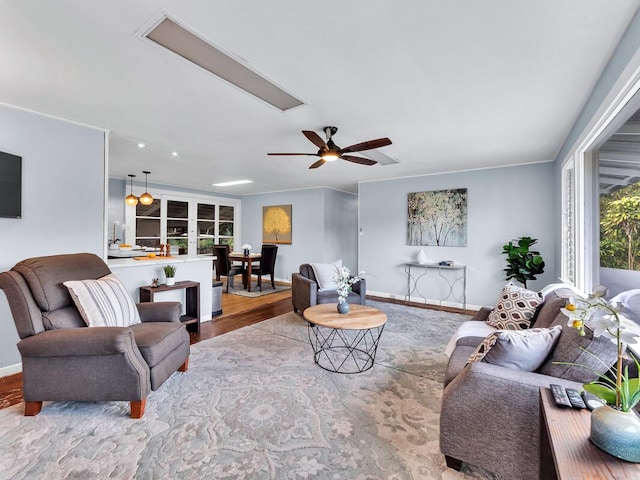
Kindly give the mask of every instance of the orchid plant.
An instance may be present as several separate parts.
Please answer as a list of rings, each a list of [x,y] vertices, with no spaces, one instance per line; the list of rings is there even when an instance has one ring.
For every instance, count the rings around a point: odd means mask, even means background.
[[[585,299],[571,298],[562,311],[568,318],[568,326],[577,329],[581,337],[585,335],[585,322],[592,328],[594,337],[604,336],[612,341],[617,347],[617,362],[615,367],[610,368],[610,372],[615,376],[615,381],[607,376],[598,374],[600,379],[583,385],[586,391],[597,396],[618,410],[628,412],[640,402],[640,378],[629,378],[629,369],[626,365],[623,372],[623,357],[628,344],[635,344],[638,340],[638,335],[628,330],[623,321],[626,308],[620,303],[612,304],[603,298],[607,292],[606,287],[599,286]],[[637,358],[630,354],[640,372],[640,364]]]
[[[336,274],[334,274],[333,279],[337,286],[337,291],[339,298],[339,303],[345,302],[347,297],[349,293],[352,289],[352,285],[360,281],[362,279],[357,276],[352,276],[350,271],[346,266],[338,267],[336,265]]]

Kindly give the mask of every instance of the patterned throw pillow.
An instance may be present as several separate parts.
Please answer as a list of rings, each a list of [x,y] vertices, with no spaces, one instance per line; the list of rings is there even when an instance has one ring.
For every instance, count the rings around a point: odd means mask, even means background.
[[[63,283],[69,291],[71,296],[83,319],[89,327],[104,326],[116,326],[125,327],[141,322],[138,310],[134,302],[124,286],[115,274],[111,273],[96,280],[68,281]]]
[[[552,328],[537,328],[511,331],[499,330],[487,336],[470,357],[467,363],[481,361],[515,370],[534,372],[542,365],[553,350],[562,331],[562,327],[558,325]]]
[[[487,322],[490,325],[503,330],[516,330],[528,328],[537,308],[543,301],[541,294],[531,291],[510,283],[508,283],[503,288],[496,306],[489,315]]]

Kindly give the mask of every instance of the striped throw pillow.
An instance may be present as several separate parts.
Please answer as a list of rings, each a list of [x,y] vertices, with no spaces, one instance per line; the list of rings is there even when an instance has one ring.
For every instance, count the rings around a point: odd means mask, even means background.
[[[68,281],[63,283],[67,287],[74,302],[86,324],[90,327],[111,326],[125,327],[141,322],[138,310],[133,300],[122,283],[115,274],[111,273],[96,280]]]

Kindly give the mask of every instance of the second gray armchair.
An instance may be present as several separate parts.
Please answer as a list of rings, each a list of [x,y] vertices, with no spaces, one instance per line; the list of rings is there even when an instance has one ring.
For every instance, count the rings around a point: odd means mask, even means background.
[[[299,268],[299,273],[292,273],[292,301],[294,312],[302,312],[307,308],[316,304],[331,303],[338,303],[338,292],[334,290],[328,291],[320,291],[316,277],[313,268],[310,264],[302,264]],[[347,303],[365,305],[366,303],[366,280],[362,279],[358,282],[352,285],[352,290],[347,298]]]

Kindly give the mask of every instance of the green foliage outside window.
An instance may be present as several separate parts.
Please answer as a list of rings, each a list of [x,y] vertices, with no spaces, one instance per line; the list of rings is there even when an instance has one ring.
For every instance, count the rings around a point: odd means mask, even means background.
[[[637,261],[640,250],[640,184],[634,184],[621,189],[611,194],[600,196],[600,263],[602,267],[632,270],[640,270],[640,266]]]

